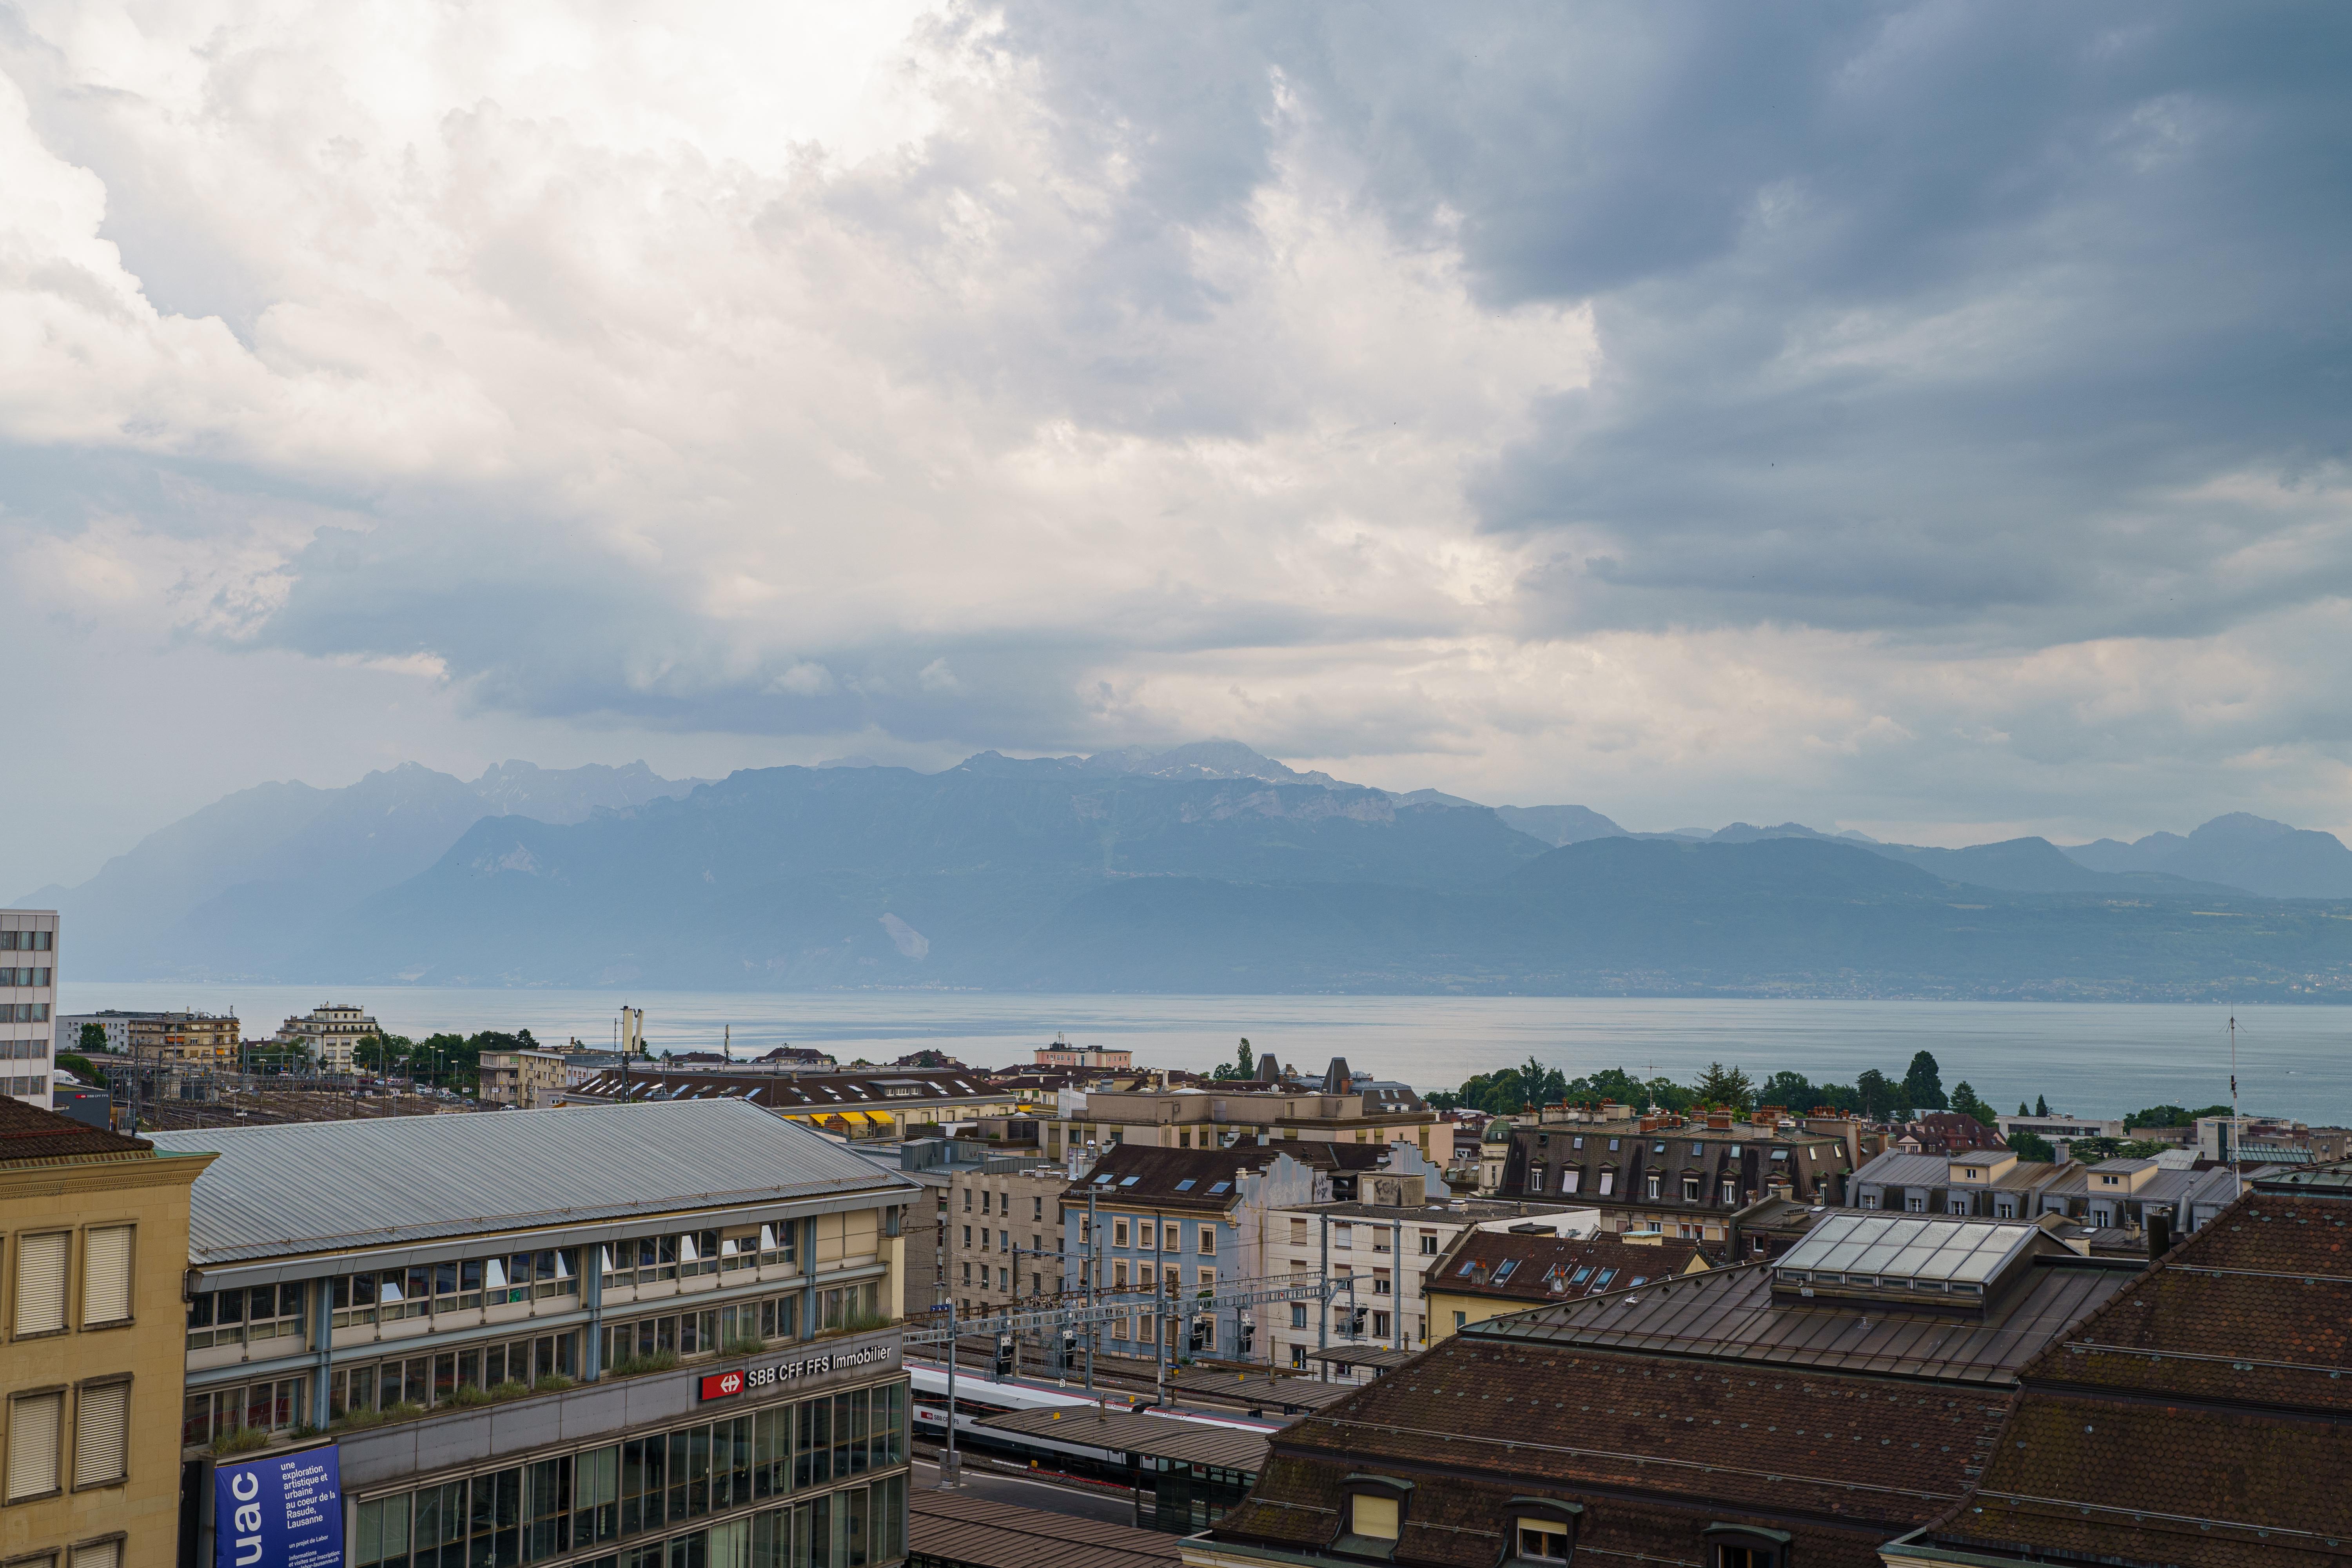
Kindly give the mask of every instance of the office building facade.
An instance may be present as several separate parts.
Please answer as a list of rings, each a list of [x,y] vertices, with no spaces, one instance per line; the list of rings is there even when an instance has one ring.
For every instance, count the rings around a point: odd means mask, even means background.
[[[44,1109],[49,1108],[58,952],[58,917],[55,910],[0,910],[0,1094]]]

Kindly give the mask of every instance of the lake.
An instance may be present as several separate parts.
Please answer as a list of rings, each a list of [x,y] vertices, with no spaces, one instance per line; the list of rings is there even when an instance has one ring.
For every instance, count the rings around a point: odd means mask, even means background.
[[[2167,1101],[2194,1108],[2229,1100],[2228,1009],[2190,1005],[1528,997],[1069,995],[905,992],[748,993],[388,987],[300,987],[88,982],[60,987],[65,1010],[192,1008],[238,1013],[248,1038],[267,1037],[283,1017],[331,1000],[367,1006],[387,1029],[406,1035],[529,1027],[541,1042],[610,1046],[621,1004],[641,1005],[654,1050],[717,1049],[729,1026],[737,1055],[756,1055],[785,1042],[881,1062],[929,1046],[980,1067],[1019,1063],[1060,1031],[1075,1042],[1134,1050],[1138,1063],[1202,1070],[1232,1058],[1239,1037],[1288,1064],[1319,1070],[1331,1057],[1425,1089],[1454,1087],[1468,1076],[1536,1058],[1573,1077],[1608,1066],[1687,1081],[1713,1060],[1741,1066],[1756,1079],[1787,1068],[1818,1081],[1850,1082],[1867,1067],[1899,1078],[1916,1050],[1933,1052],[1948,1089],[1962,1079],[2001,1111],[2042,1095],[2056,1111],[2111,1117]],[[2325,1125],[2352,1123],[2352,1008],[2315,1006],[2239,1008],[2239,1069],[2245,1109]]]

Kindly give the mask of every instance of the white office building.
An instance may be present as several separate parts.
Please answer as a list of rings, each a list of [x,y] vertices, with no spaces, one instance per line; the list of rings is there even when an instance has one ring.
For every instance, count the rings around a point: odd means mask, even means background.
[[[55,910],[0,910],[0,1090],[13,1099],[51,1110],[52,1037],[58,917]]]

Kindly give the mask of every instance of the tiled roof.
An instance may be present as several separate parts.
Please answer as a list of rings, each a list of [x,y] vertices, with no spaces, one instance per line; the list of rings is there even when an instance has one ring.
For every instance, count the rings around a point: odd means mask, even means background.
[[[1429,1276],[1425,1287],[1428,1291],[1539,1303],[1578,1299],[1612,1290],[1623,1290],[1685,1272],[1701,1255],[1697,1243],[1678,1238],[1633,1244],[1609,1234],[1580,1240],[1504,1232],[1465,1232]]]
[[[832,1141],[740,1101],[721,1100],[209,1129],[154,1134],[159,1150],[220,1152],[191,1191],[191,1261],[211,1265],[830,1194],[878,1188],[920,1189]]]
[[[1977,1492],[1928,1532],[1930,1542],[1982,1555],[2095,1554],[2103,1560],[2252,1568],[2352,1555],[2352,1202],[2330,1195],[2258,1189],[2191,1235],[2025,1369],[2025,1392]]]
[[[1219,1467],[1254,1473],[1263,1468],[1270,1434],[1231,1425],[1147,1415],[1123,1408],[1098,1407],[1094,1409],[1053,1408],[1013,1411],[982,1421],[982,1427],[1094,1446],[1130,1454]]]
[[[2122,1289],[2133,1275],[2129,1264],[2063,1254],[2038,1260],[2023,1287],[1991,1305],[1984,1320],[1928,1310],[1905,1311],[1881,1300],[1776,1300],[1770,1265],[1748,1265],[1676,1278],[1668,1283],[1536,1310],[1466,1328],[1465,1334],[1724,1359],[1762,1365],[1821,1366],[1990,1386],[2014,1387],[2022,1367],[2067,1329]]]
[[[1808,1561],[1869,1561],[1874,1544],[1948,1510],[1966,1489],[2009,1405],[2006,1394],[1853,1377],[1800,1368],[1713,1365],[1457,1337],[1276,1436],[1273,1457],[1248,1504],[1229,1513],[1215,1532],[1314,1550],[1331,1539],[1346,1473],[1369,1472],[1415,1480],[1398,1559],[1488,1568],[1497,1558],[1511,1495],[1554,1495],[1585,1503],[1579,1545],[1607,1552],[1612,1542],[1696,1547],[1701,1528],[1713,1520],[1818,1521],[1809,1536],[1841,1547]]]
[[[1209,1149],[1171,1149],[1141,1144],[1116,1144],[1105,1151],[1084,1176],[1066,1188],[1065,1200],[1083,1203],[1090,1195],[1102,1204],[1137,1205],[1222,1212],[1238,1202],[1240,1174],[1263,1171],[1286,1149],[1251,1144]]]
[[[586,1099],[617,1100],[625,1097],[632,1102],[730,1099],[745,1100],[782,1111],[920,1109],[928,1102],[950,1108],[963,1100],[1012,1099],[978,1074],[952,1069],[887,1069],[845,1073],[731,1073],[692,1069],[664,1071],[656,1065],[593,1073],[566,1092]]]
[[[0,1165],[39,1163],[62,1159],[137,1156],[151,1154],[156,1145],[142,1140],[121,1135],[16,1100],[0,1095]]]

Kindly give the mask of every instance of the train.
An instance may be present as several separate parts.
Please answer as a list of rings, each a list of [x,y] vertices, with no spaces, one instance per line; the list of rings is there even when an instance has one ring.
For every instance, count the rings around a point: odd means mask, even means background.
[[[1043,1409],[1091,1412],[1098,1402],[1095,1397],[1022,1380],[993,1381],[960,1372],[956,1379],[954,1427],[958,1447],[1051,1467],[1065,1473],[1126,1484],[1135,1477],[1122,1452],[1087,1444],[982,1426],[984,1420],[1011,1412]],[[944,1367],[908,1362],[914,1432],[943,1442],[947,1423],[947,1374]],[[1147,1410],[1155,1418],[1267,1433],[1277,1431],[1282,1424],[1238,1415],[1227,1416]],[[1129,1395],[1105,1394],[1113,1409],[1130,1408]]]

